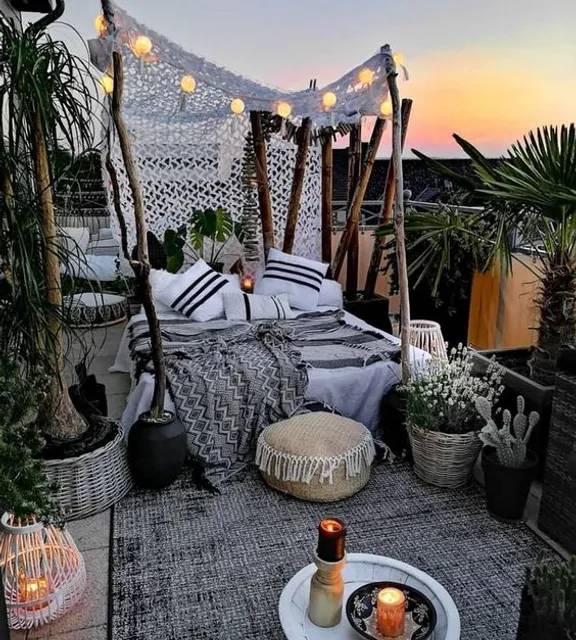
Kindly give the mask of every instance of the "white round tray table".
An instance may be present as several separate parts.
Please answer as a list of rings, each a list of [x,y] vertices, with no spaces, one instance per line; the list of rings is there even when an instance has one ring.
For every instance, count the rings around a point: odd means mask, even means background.
[[[343,571],[345,589],[341,622],[335,627],[326,629],[318,627],[310,621],[307,614],[311,579],[316,570],[316,566],[311,564],[302,569],[291,579],[282,592],[279,603],[279,617],[285,635],[288,640],[360,640],[361,636],[350,626],[345,613],[346,601],[353,591],[367,583],[388,580],[412,586],[420,591],[430,599],[436,610],[437,616],[437,624],[429,640],[460,640],[460,618],[455,604],[446,590],[429,575],[405,563],[386,557],[369,554],[352,553],[347,556],[347,563]]]

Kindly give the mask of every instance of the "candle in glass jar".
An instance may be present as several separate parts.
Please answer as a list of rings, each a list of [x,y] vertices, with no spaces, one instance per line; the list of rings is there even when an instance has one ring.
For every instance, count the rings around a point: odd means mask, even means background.
[[[253,291],[254,285],[254,280],[252,276],[244,276],[242,279],[241,283],[241,287],[243,291],[250,293]]]
[[[344,558],[345,552],[345,544],[346,528],[343,522],[337,519],[323,519],[319,525],[319,534],[317,552],[318,557],[325,562],[339,562]]]
[[[377,599],[377,627],[381,634],[387,637],[396,638],[404,634],[406,599],[404,593],[398,589],[391,587],[380,590]]]

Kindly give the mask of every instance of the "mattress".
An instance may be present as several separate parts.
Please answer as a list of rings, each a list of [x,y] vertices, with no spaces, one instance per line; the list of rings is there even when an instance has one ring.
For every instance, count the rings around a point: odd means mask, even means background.
[[[376,430],[380,422],[381,399],[401,380],[401,366],[391,361],[382,361],[362,368],[348,367],[337,369],[318,369],[312,368],[308,369],[309,381],[307,392],[307,399],[323,402],[333,407],[343,415],[362,423],[372,431]],[[152,374],[144,373],[136,383],[128,346],[128,337],[129,323],[124,332],[114,364],[110,369],[111,372],[131,373],[133,384],[121,421],[126,433],[141,413],[148,411],[152,400],[154,380]],[[430,358],[429,354],[411,346],[411,364],[417,370],[425,367]],[[357,327],[377,331],[360,319],[346,312],[344,317],[348,323]],[[169,313],[159,313],[159,319],[182,318],[181,314]],[[174,410],[173,402],[167,393],[165,403],[166,410]],[[399,344],[399,340],[394,336],[378,331]],[[133,316],[130,322],[143,319],[143,315]],[[331,307],[319,307],[318,311],[328,311]]]

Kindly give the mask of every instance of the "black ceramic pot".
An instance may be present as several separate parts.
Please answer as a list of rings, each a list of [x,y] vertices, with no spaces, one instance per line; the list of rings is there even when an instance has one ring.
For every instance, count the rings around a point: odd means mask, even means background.
[[[485,449],[482,453],[482,465],[485,477],[486,502],[488,513],[497,519],[505,521],[521,521],[531,485],[535,477],[538,463],[538,459],[536,455],[530,452],[524,465],[518,468],[505,467],[499,463],[495,451]]]
[[[141,415],[136,423],[131,427],[128,438],[128,460],[135,483],[140,487],[154,489],[160,489],[168,486],[174,481],[182,469],[187,453],[185,429],[172,412],[165,412],[163,419],[152,419],[147,412]]]

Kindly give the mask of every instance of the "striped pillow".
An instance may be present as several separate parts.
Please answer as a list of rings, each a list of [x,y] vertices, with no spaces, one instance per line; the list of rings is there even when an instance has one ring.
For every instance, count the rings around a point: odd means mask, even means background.
[[[315,310],[318,305],[319,294],[323,280],[329,265],[319,262],[284,253],[276,249],[270,249],[264,273],[261,280],[256,283],[255,294],[274,295],[284,293],[288,294],[290,306],[293,308],[310,311]]]
[[[177,274],[166,287],[158,291],[157,298],[166,305],[195,321],[204,322],[223,317],[224,313],[223,292],[240,292],[240,285],[238,279],[231,281],[208,266],[204,260],[199,260],[182,274]]]
[[[295,313],[290,308],[288,297],[286,294],[273,295],[271,296],[250,294],[242,293],[224,293],[223,297],[225,312],[227,320],[239,320],[248,321],[264,319],[291,319],[295,317]]]

